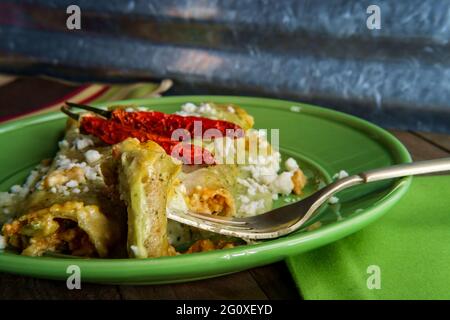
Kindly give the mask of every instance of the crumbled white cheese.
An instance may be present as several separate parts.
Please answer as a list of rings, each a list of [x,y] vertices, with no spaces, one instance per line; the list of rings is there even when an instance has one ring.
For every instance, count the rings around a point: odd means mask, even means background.
[[[58,143],[60,149],[68,148],[70,146],[67,140],[63,140]]]
[[[243,179],[241,178],[237,178],[237,182],[247,188],[247,191],[248,195],[252,196],[256,195],[257,192],[261,193],[265,193],[268,192],[268,188],[266,185],[262,185],[255,181],[254,179],[250,178]]]
[[[134,245],[131,245],[130,248],[134,255],[137,256],[139,252],[138,249],[138,247]]]
[[[127,112],[134,112],[135,110],[135,109],[131,107],[128,107],[124,110]]]
[[[88,137],[78,137],[74,140],[74,144],[77,150],[82,150],[90,146],[94,146],[94,142]]]
[[[97,168],[87,167],[84,169],[85,177],[89,180],[96,180],[98,176],[98,173],[96,169]]]
[[[87,167],[87,163],[86,162],[82,162],[78,164],[77,165],[81,168],[83,168]]]
[[[78,188],[74,188],[72,191],[73,193],[78,194],[82,191]]]
[[[188,113],[184,111],[176,111],[175,114],[178,115],[185,117],[188,116],[193,116],[198,114]]]
[[[227,106],[227,111],[231,113],[235,113],[235,109],[231,106]]]
[[[1,234],[0,237],[0,250],[2,250],[6,248],[6,243],[5,239]]]
[[[1,206],[10,206],[14,204],[15,200],[15,195],[7,192],[0,192],[0,202]]]
[[[292,177],[293,173],[291,172],[283,172],[271,183],[271,188],[274,193],[277,193],[287,195],[291,193],[294,187],[294,185],[292,181]]]
[[[291,106],[290,109],[292,112],[300,112],[302,108],[301,106]]]
[[[218,112],[207,103],[204,104],[201,104],[199,108],[198,107],[198,112],[202,114],[210,115],[214,115]]]
[[[195,104],[191,103],[186,103],[181,106],[182,111],[189,113],[195,113],[197,110],[197,106]]]
[[[240,199],[242,203],[248,203],[250,202],[250,198],[244,195],[240,195],[239,198]]]
[[[87,180],[96,180],[102,178],[100,166],[99,164],[92,166],[88,165],[86,162],[82,162],[78,163],[76,159],[70,159],[63,155],[58,155],[55,160],[57,170],[64,170],[71,169],[75,167],[81,168],[84,175]],[[88,191],[87,187],[83,189],[79,186],[80,182],[75,180],[71,180],[62,186],[57,186],[56,189],[50,189],[50,192],[57,193],[61,193],[65,195],[69,192],[69,193],[74,191],[73,189],[69,190],[67,188],[78,188],[80,193],[83,190],[84,193]],[[94,162],[101,158],[101,154],[95,150],[88,150],[85,154],[87,161]]]
[[[27,188],[31,187],[32,184],[36,181],[39,176],[39,171],[37,170],[32,170],[26,180],[23,187]]]
[[[11,192],[14,193],[21,193],[23,189],[22,186],[18,185],[13,185],[10,189]]]
[[[344,171],[346,170],[341,170],[340,172],[336,173],[333,177],[333,179],[341,179],[345,178],[349,176],[348,172]]]
[[[101,159],[101,154],[96,150],[88,150],[88,151],[84,153],[86,160],[89,164],[91,164]]]
[[[263,210],[265,206],[264,205],[264,199],[259,199],[261,200],[252,201],[244,204],[240,207],[239,211],[244,213],[247,215],[254,215],[258,213],[258,211]]]
[[[277,177],[277,176],[278,175],[269,173],[267,174],[262,173],[258,176],[258,180],[263,184],[268,185],[272,183]]]
[[[68,181],[65,185],[67,186],[65,187],[72,188],[78,187],[79,183],[75,180],[72,180]]]
[[[55,161],[56,167],[56,169],[67,170],[65,169],[70,169],[75,166],[75,162],[70,159],[69,159],[64,155],[58,155]]]
[[[35,188],[39,190],[43,190],[42,180],[45,173],[49,170],[49,166],[45,166],[40,164],[31,171],[23,185],[14,185],[11,187],[9,192],[0,192],[0,213],[7,215],[11,213],[16,211],[16,207],[19,203],[23,201],[26,196]]]
[[[339,202],[339,198],[334,196],[333,196],[327,201],[331,204],[337,204]]]
[[[16,185],[15,185],[10,188],[10,192],[17,197],[21,197],[22,198],[26,196],[29,192],[30,190],[30,186],[26,184],[22,185],[24,186]]]
[[[288,158],[285,162],[285,166],[288,171],[295,171],[299,169],[299,166],[295,159],[291,158]]]
[[[248,159],[251,164],[242,167],[242,170],[250,172],[253,179],[254,179],[259,183],[263,184],[268,185],[274,181],[280,168],[279,166],[280,156],[281,155],[277,152],[272,153],[274,154],[264,157],[259,156],[255,159]]]

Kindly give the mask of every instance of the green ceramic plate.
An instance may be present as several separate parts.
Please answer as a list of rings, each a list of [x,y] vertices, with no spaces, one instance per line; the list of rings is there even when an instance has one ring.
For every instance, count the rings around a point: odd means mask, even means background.
[[[270,263],[319,247],[346,236],[364,227],[386,213],[409,188],[410,178],[400,180],[378,183],[348,190],[338,195],[340,203],[327,207],[310,222],[308,227],[288,236],[278,239],[231,249],[173,257],[137,260],[127,259],[92,259],[41,257],[26,257],[8,252],[0,252],[0,271],[53,279],[67,279],[67,266],[76,264],[81,268],[82,282],[143,284],[179,282],[222,275]],[[235,103],[242,106],[255,117],[256,128],[280,129],[280,149],[284,157],[291,156],[297,158],[310,177],[311,185],[307,192],[313,192],[322,181],[329,182],[332,176],[344,169],[350,174],[373,168],[410,161],[410,156],[404,146],[390,134],[377,126],[352,116],[319,107],[288,101],[243,97],[203,96],[186,96],[116,102],[115,104],[134,104],[171,113],[179,109],[181,104],[188,102],[196,103],[210,101],[221,103]],[[12,185],[23,181],[30,169],[42,159],[50,157],[55,154],[57,142],[61,139],[66,118],[59,112],[6,123],[0,126],[0,191],[6,191]],[[280,199],[276,205],[285,205],[284,199]]]

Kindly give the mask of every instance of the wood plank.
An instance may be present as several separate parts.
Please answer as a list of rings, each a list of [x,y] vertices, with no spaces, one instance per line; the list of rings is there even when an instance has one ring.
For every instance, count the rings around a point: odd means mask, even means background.
[[[250,272],[266,295],[271,300],[280,300],[301,299],[301,297],[293,279],[284,261],[276,263],[256,268],[250,270]]]
[[[120,293],[123,299],[210,299],[214,300],[221,299],[235,299],[239,300],[244,299],[261,299],[266,301],[267,297],[261,289],[258,284],[248,271],[245,271],[220,277],[192,282],[166,285],[148,286],[119,286]]]
[[[69,290],[66,286],[66,281],[57,281],[38,279],[27,277],[2,273],[0,273],[0,299],[10,299],[29,300],[33,299],[54,300],[58,299],[69,300],[93,300],[97,299],[106,300],[117,300],[121,299],[117,286],[99,285],[95,284],[81,283],[81,290]]]
[[[421,137],[427,141],[443,149],[448,152],[450,152],[450,135],[446,134],[435,133],[425,132],[413,132],[417,135]]]
[[[413,160],[425,160],[438,158],[443,157],[448,157],[449,153],[441,148],[434,145],[422,138],[410,132],[394,130],[389,131],[396,136],[407,148],[412,156]]]

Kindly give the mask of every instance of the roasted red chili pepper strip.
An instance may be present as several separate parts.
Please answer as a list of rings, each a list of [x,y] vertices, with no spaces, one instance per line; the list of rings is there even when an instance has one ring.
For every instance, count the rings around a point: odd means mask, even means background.
[[[81,117],[80,123],[80,127],[83,132],[94,135],[101,139],[104,142],[111,145],[118,143],[128,138],[136,138],[140,141],[143,142],[151,140],[157,143],[169,154],[179,159],[186,164],[215,164],[214,158],[210,152],[198,146],[191,144],[180,144],[180,142],[172,140],[168,137],[163,136],[145,131],[146,130],[139,130],[125,126],[113,121],[98,117],[90,116]]]
[[[191,116],[182,116],[174,114],[167,114],[155,111],[142,111],[128,112],[122,109],[114,109],[111,114],[111,120],[131,128],[144,130],[158,135],[170,137],[173,132],[177,129],[184,129],[188,131],[193,138],[196,133],[194,131],[194,122],[201,122],[202,126],[202,130],[201,135],[203,135],[207,129],[218,129],[225,138],[227,129],[233,129],[235,132],[235,137],[243,137],[244,131],[237,125],[227,121],[210,119],[201,117]]]

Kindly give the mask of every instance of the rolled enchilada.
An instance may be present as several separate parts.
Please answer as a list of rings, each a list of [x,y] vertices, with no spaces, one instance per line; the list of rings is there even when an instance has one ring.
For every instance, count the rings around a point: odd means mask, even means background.
[[[64,139],[59,143],[60,149],[52,162],[30,186],[29,190],[17,204],[15,208],[17,218],[11,222],[4,225],[2,230],[8,244],[25,255],[37,256],[49,252],[54,252],[87,257],[104,257],[111,256],[114,251],[118,251],[117,244],[123,236],[123,228],[120,227],[124,220],[124,206],[114,194],[113,190],[105,183],[105,177],[101,168],[111,161],[111,148],[103,145],[93,137],[81,135],[78,130],[77,123],[69,120]]]
[[[136,139],[128,139],[114,147],[113,153],[118,162],[119,186],[121,197],[127,205],[128,217],[128,232],[127,249],[130,257],[143,258],[175,255],[175,250],[170,246],[167,236],[167,227],[166,208],[167,198],[171,191],[174,180],[181,168],[181,164],[167,154],[159,145],[152,141],[141,143]]]

